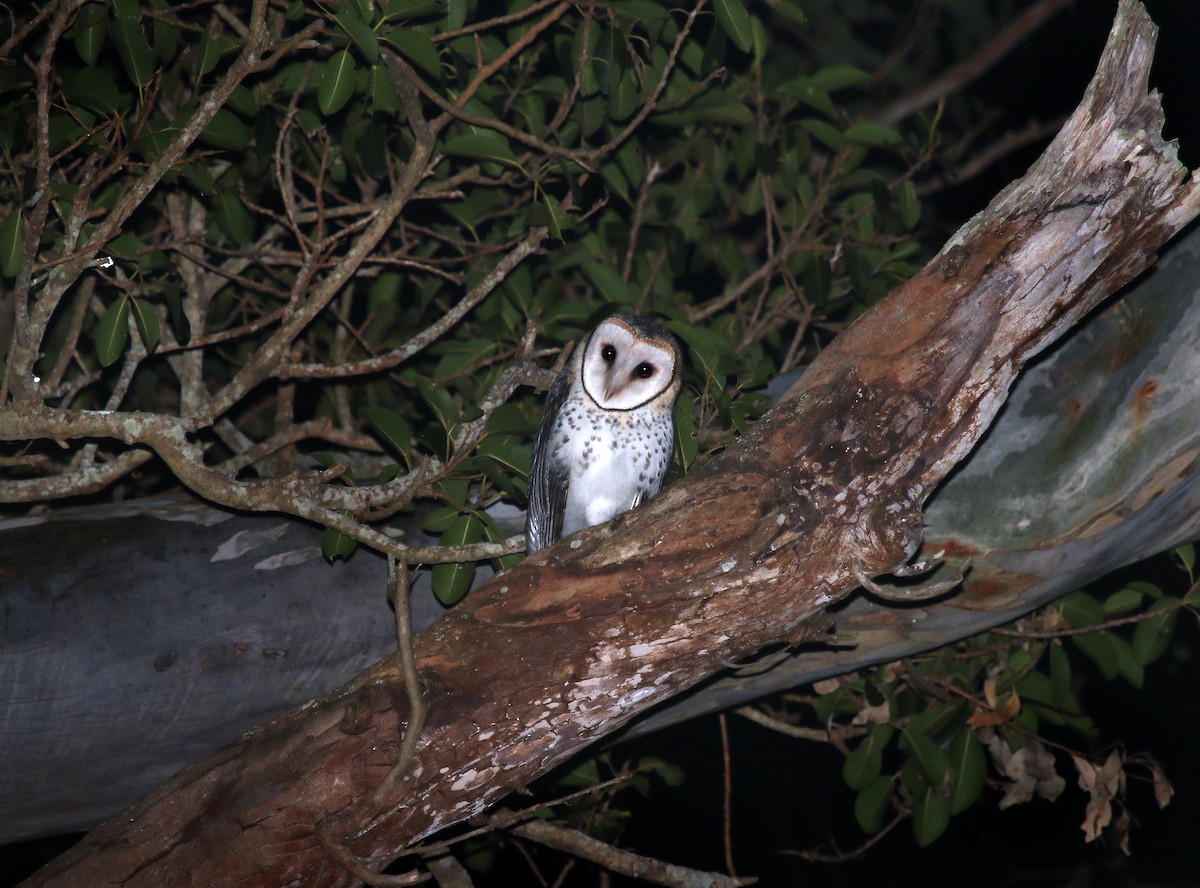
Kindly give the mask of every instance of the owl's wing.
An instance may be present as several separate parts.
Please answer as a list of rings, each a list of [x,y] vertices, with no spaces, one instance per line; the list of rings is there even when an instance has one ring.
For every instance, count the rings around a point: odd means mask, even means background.
[[[548,392],[533,454],[529,479],[529,504],[526,519],[526,551],[530,554],[554,543],[561,535],[569,483],[569,470],[551,454],[553,432],[556,419],[570,391],[570,369],[565,369],[556,378]]]

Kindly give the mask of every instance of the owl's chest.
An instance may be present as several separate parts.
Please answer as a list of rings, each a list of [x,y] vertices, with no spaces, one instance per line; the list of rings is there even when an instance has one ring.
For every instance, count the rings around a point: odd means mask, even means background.
[[[556,420],[554,459],[568,469],[569,485],[563,533],[567,533],[608,520],[657,492],[670,459],[672,428],[669,416],[650,411],[630,412],[590,410],[577,401],[568,400]]]

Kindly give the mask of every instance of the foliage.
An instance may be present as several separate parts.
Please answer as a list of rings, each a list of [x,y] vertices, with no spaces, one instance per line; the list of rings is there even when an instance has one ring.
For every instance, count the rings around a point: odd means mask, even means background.
[[[682,9],[645,0],[581,7],[541,2],[494,10],[482,3],[188,4],[64,0],[30,12],[7,41],[8,54],[38,61],[0,69],[0,138],[7,175],[0,187],[0,270],[12,285],[17,334],[6,356],[3,402],[56,408],[54,436],[80,442],[65,450],[44,443],[45,423],[10,428],[8,501],[39,501],[109,488],[125,494],[181,481],[205,497],[237,508],[276,509],[327,524],[326,556],[345,557],[358,541],[435,568],[435,588],[447,604],[464,594],[474,569],[464,558],[511,557],[518,549],[485,511],[497,499],[522,504],[538,402],[517,387],[546,380],[532,359],[553,357],[610,309],[628,309],[659,317],[689,346],[688,394],[679,407],[678,471],[743,429],[765,404],[753,391],[776,372],[800,364],[837,326],[912,272],[921,210],[909,174],[929,153],[928,133],[910,138],[847,112],[869,78],[846,65],[815,66],[797,45],[771,35],[793,31],[804,16],[793,4],[749,10],[737,0]],[[451,549],[410,551],[371,525],[422,499],[438,505],[424,525]],[[129,476],[150,457],[155,450],[167,469]],[[134,431],[125,421],[134,411],[153,417]]]
[[[944,833],[952,818],[978,802],[989,779],[1004,792],[998,803],[1001,810],[1039,797],[1054,801],[1067,785],[1057,768],[1062,759],[1069,759],[1090,801],[1082,827],[1087,841],[1095,841],[1110,825],[1127,854],[1131,819],[1124,802],[1126,771],[1151,780],[1159,807],[1167,805],[1173,792],[1161,767],[1146,754],[1131,755],[1110,748],[1093,751],[1100,734],[1081,707],[1075,674],[1082,667],[1066,648],[1073,646],[1108,680],[1122,679],[1140,690],[1146,669],[1167,651],[1180,611],[1199,613],[1200,584],[1194,571],[1195,550],[1190,544],[1176,550],[1175,559],[1187,582],[1174,596],[1152,584],[1136,580],[1100,600],[1088,590],[1078,591],[1005,629],[998,629],[911,659],[818,683],[815,698],[798,698],[812,714],[792,710],[787,720],[828,726],[827,738],[846,752],[842,779],[856,795],[855,815],[861,829],[872,835],[909,818],[916,841],[924,847]]]

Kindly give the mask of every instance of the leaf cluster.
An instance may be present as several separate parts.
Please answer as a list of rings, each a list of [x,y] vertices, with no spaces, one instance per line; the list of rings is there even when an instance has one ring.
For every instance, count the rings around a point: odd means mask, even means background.
[[[390,550],[369,525],[423,500],[435,505],[424,526],[455,553],[507,539],[487,510],[499,500],[522,504],[539,404],[526,385],[607,312],[628,309],[661,319],[688,346],[687,391],[678,408],[677,472],[723,445],[766,408],[758,389],[770,376],[805,362],[842,324],[915,270],[921,209],[910,175],[929,156],[929,132],[907,136],[859,117],[871,78],[855,67],[815,64],[793,35],[805,16],[793,3],[748,7],[738,0],[680,8],[647,0],[576,6],[535,1],[498,10],[482,2],[305,3],[60,0],[18,22],[6,45],[35,63],[0,68],[0,272],[12,286],[17,335],[7,351],[3,399],[70,410],[146,412],[187,433],[201,448],[172,458],[144,438],[172,468],[141,473],[141,492],[184,477],[208,499],[245,508],[240,478],[275,479],[324,465],[316,511],[282,493],[271,501],[329,526],[325,555],[344,558],[362,541]],[[101,483],[94,467],[120,456],[122,446],[81,440],[64,453],[29,436],[32,457],[14,472],[28,500],[134,483],[114,467]],[[448,604],[470,587],[471,561],[456,559],[436,569],[435,589]]]
[[[1100,598],[1094,590],[1080,590],[1016,624],[1015,629],[987,633],[920,657],[828,682],[817,689],[825,692],[811,701],[816,722],[831,726],[831,736],[859,737],[846,751],[842,779],[856,794],[854,813],[861,829],[875,834],[897,818],[910,818],[914,837],[921,846],[934,842],[954,818],[978,802],[989,780],[1004,792],[998,806],[1006,808],[1038,796],[1054,800],[1065,786],[1050,748],[1069,754],[1083,783],[1108,755],[1090,753],[1101,736],[1098,727],[1082,708],[1079,693],[1079,662],[1067,652],[1071,646],[1094,664],[1105,680],[1123,679],[1140,690],[1146,669],[1167,651],[1180,611],[1195,613],[1200,596],[1194,572],[1194,546],[1176,549],[1176,561],[1187,578],[1184,590],[1170,595],[1155,585],[1137,580]],[[1150,768],[1157,785],[1167,781],[1151,758],[1134,756],[1127,761]],[[1121,793],[1111,792],[1104,804],[1120,800]],[[1093,841],[1102,830],[1092,828],[1086,836]],[[1160,805],[1170,796],[1159,792]]]

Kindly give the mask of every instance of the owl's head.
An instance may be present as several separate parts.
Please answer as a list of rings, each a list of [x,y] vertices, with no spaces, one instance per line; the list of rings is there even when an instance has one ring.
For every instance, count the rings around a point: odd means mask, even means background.
[[[666,407],[670,407],[680,388],[680,349],[673,335],[659,325],[634,315],[618,313],[604,320],[586,340],[581,363],[581,381],[587,393],[603,410],[629,411],[642,407],[666,394]]]

